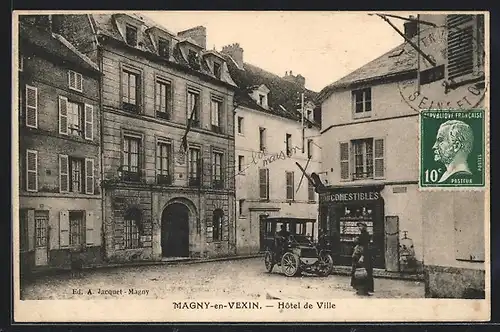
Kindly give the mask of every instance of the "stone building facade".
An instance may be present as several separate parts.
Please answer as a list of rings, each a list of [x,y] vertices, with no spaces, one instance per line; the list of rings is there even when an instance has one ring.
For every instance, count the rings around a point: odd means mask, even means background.
[[[51,18],[46,15],[30,16],[20,16],[17,70],[18,81],[19,167],[19,235],[21,274],[28,272],[33,268],[48,267],[70,267],[73,254],[79,255],[85,265],[100,264],[102,247],[101,234],[102,218],[100,176],[100,122],[99,89],[100,72],[98,66],[60,35],[53,33]]]
[[[104,241],[106,259],[118,262],[137,260],[159,260],[180,257],[202,257],[225,256],[235,253],[234,214],[235,208],[234,171],[233,98],[235,85],[230,76],[224,59],[218,52],[205,50],[206,28],[198,27],[175,34],[138,15],[130,14],[94,15],[60,15],[55,18],[58,27],[66,32],[67,38],[73,41],[98,63],[104,75],[101,82],[102,106]]]
[[[265,225],[265,218],[269,216],[289,216],[316,220],[318,213],[318,200],[314,189],[298,168],[296,162],[305,167],[307,172],[321,172],[321,147],[318,143],[319,137],[319,110],[315,107],[314,100],[316,93],[305,88],[305,79],[300,75],[295,75],[291,72],[282,77],[271,73],[243,61],[243,50],[237,43],[223,47],[222,53],[226,54],[230,73],[240,88],[235,97],[238,105],[235,116],[235,148],[237,224],[236,235],[237,254],[253,254],[266,249],[264,238],[269,235]],[[304,235],[308,234],[317,238],[317,223],[309,224]],[[304,92],[304,133],[302,133],[301,96]],[[302,134],[304,134],[304,146],[302,146]]]

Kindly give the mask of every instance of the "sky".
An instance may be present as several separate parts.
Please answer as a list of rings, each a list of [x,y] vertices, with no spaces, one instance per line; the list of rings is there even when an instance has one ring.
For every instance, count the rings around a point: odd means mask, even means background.
[[[141,13],[174,33],[200,25],[205,26],[207,30],[207,49],[221,50],[224,45],[239,43],[244,50],[243,61],[281,76],[291,70],[294,75],[300,74],[306,78],[306,88],[319,92],[323,88],[393,48],[405,40],[388,24],[379,17],[357,12],[280,12],[217,12],[213,11],[195,12],[156,11]],[[402,32],[404,21],[397,19],[390,19]],[[407,18],[409,13],[396,13]]]

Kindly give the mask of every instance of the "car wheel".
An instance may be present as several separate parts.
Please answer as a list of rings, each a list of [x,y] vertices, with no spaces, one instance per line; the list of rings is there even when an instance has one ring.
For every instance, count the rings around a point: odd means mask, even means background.
[[[319,256],[319,267],[318,271],[321,276],[326,276],[330,275],[333,269],[333,259],[331,255],[329,253],[321,252]]]
[[[289,277],[297,276],[300,272],[299,263],[299,258],[296,254],[289,252],[288,252],[283,255],[281,263],[281,268],[284,274]]]
[[[274,266],[274,262],[273,259],[272,254],[270,251],[266,251],[264,259],[265,264],[267,272],[271,273]]]

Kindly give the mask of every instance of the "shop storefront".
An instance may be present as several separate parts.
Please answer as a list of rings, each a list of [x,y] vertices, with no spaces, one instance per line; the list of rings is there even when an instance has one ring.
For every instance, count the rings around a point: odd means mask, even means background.
[[[337,265],[351,265],[351,257],[355,243],[356,238],[360,233],[357,223],[360,222],[366,223],[368,231],[372,237],[372,250],[374,259],[373,263],[375,268],[385,268],[384,222],[384,200],[381,194],[382,186],[363,186],[359,187],[329,188],[327,192],[320,194],[320,201],[319,205],[320,213],[319,218],[320,228],[329,236],[335,260]]]

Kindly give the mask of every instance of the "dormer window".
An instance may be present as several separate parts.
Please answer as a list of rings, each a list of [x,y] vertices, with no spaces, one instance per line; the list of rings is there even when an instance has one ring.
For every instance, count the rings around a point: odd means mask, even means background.
[[[158,41],[158,51],[160,56],[162,57],[169,58],[169,52],[170,44],[168,40],[161,38]]]
[[[214,73],[215,77],[220,79],[221,75],[221,64],[218,62],[214,61],[213,65]]]
[[[132,46],[137,46],[137,28],[133,26],[129,25],[126,25],[126,43]]]
[[[259,97],[259,102],[258,100],[259,105],[263,106],[264,104],[265,99],[265,95],[260,94]]]
[[[188,52],[188,62],[191,67],[195,69],[199,69],[200,68],[200,64],[198,56],[198,53],[195,51],[190,49]]]

